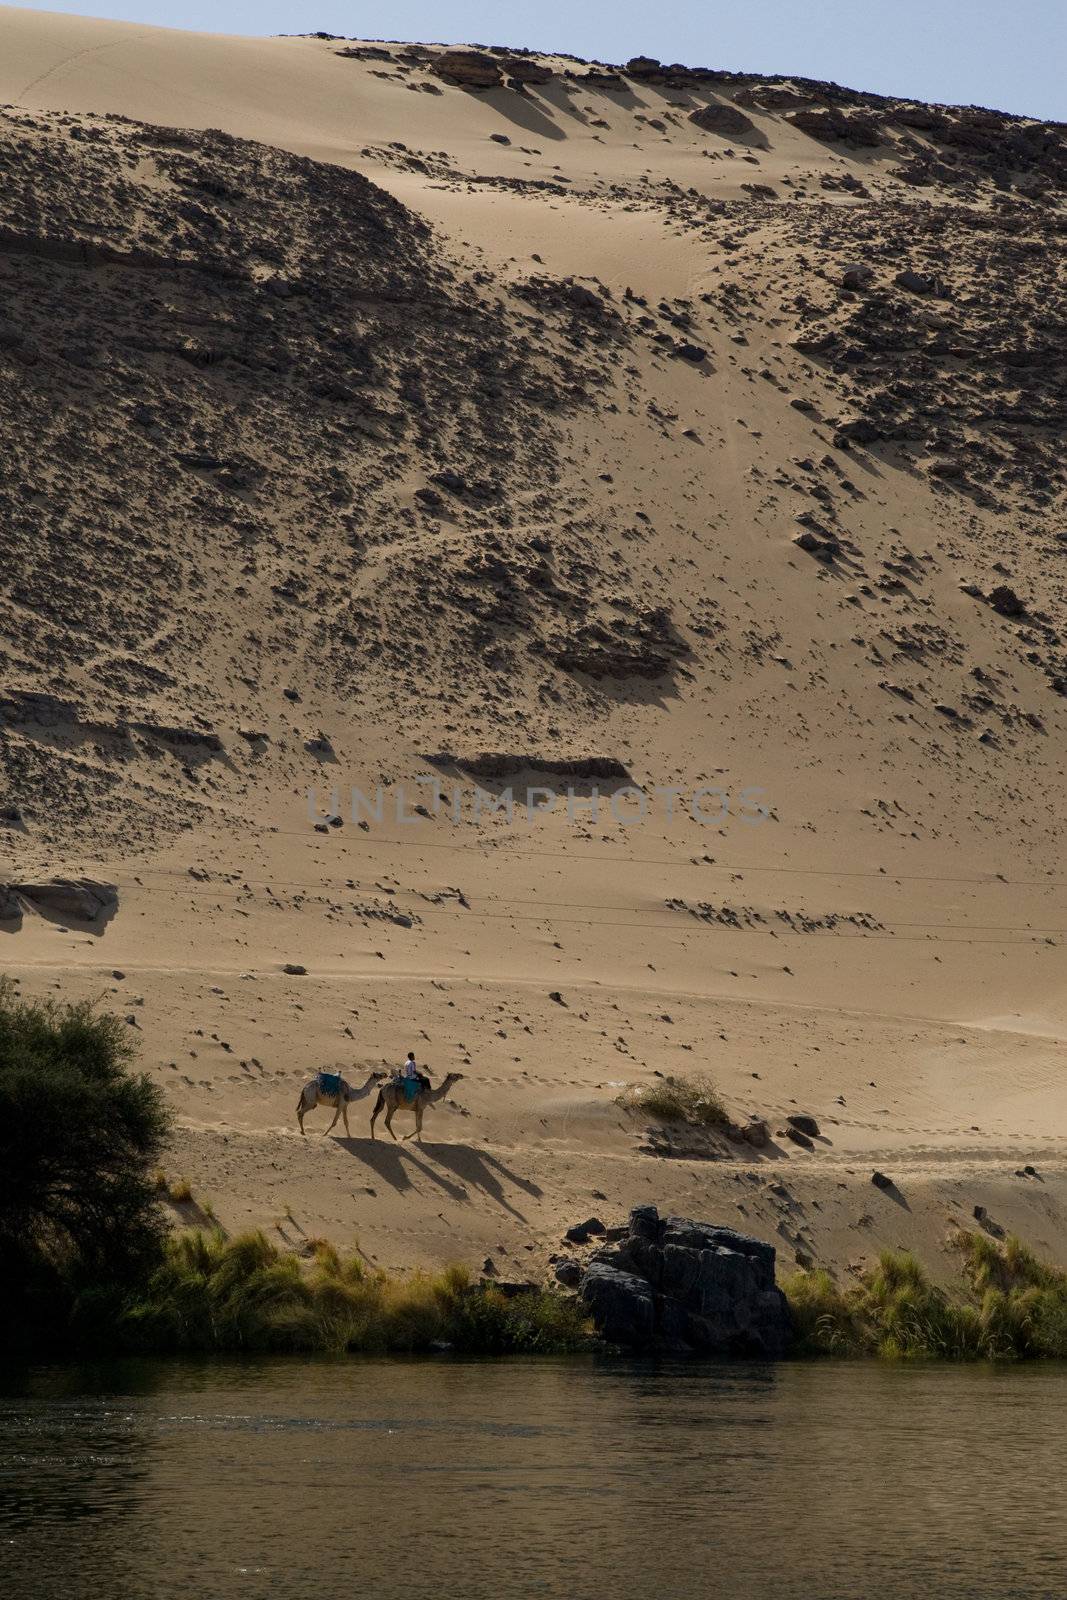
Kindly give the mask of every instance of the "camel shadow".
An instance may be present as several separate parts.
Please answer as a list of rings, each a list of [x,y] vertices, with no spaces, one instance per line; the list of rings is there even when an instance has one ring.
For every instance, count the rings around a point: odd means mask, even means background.
[[[479,1190],[518,1220],[525,1223],[528,1219],[508,1198],[498,1174],[531,1197],[539,1198],[543,1191],[535,1183],[519,1176],[494,1157],[465,1144],[451,1144],[429,1145],[422,1145],[429,1158],[452,1171],[467,1187]]]
[[[356,1136],[339,1138],[335,1142],[350,1155],[359,1160],[382,1180],[401,1193],[414,1187],[409,1173],[405,1170],[404,1153],[399,1146],[394,1146],[391,1141],[387,1144],[379,1140]]]
[[[344,1138],[336,1142],[350,1154],[362,1162],[400,1194],[415,1187],[409,1169],[413,1168],[447,1194],[450,1199],[458,1203],[469,1203],[470,1195],[464,1187],[452,1182],[419,1158],[409,1143],[394,1144],[392,1140],[361,1138]]]

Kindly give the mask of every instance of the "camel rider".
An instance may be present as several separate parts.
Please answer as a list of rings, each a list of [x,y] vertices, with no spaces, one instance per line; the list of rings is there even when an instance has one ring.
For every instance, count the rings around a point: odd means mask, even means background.
[[[405,1096],[409,1102],[413,1100],[420,1090],[429,1090],[431,1086],[430,1080],[425,1071],[421,1071],[417,1066],[414,1051],[409,1051],[405,1062],[399,1074],[404,1090]]]

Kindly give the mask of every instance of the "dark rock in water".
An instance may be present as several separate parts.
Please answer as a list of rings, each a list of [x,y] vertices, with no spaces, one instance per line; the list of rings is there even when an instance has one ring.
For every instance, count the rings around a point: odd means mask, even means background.
[[[690,1351],[719,1356],[736,1355],[775,1358],[785,1355],[793,1330],[786,1298],[774,1283],[775,1248],[728,1228],[677,1217],[660,1218],[654,1205],[634,1209],[626,1236],[615,1246],[596,1252],[581,1282],[580,1297],[589,1309],[599,1333],[609,1342],[647,1349]]]
[[[13,883],[9,889],[29,902],[40,912],[80,922],[93,922],[116,909],[118,904],[118,890],[112,885],[85,878],[76,879],[56,878],[46,882]]]
[[[592,1262],[581,1280],[580,1297],[590,1311],[599,1332],[610,1342],[650,1349],[656,1342],[656,1304],[651,1284],[643,1277],[600,1262]]]

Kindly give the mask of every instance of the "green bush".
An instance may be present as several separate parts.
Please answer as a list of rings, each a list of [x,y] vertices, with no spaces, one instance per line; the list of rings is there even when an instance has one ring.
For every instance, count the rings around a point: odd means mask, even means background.
[[[136,1281],[159,1257],[165,1225],[158,1206],[157,1180],[153,1172],[168,1133],[169,1115],[161,1092],[146,1076],[132,1072],[133,1051],[126,1026],[115,1016],[97,1014],[89,1002],[73,1005],[19,1000],[9,981],[0,978],[0,1268],[5,1288],[5,1318],[0,1327],[0,1347],[32,1347],[62,1325],[79,1296],[89,1296],[99,1317],[114,1288]]]
[[[986,1236],[961,1232],[954,1241],[963,1258],[963,1281],[954,1294],[932,1284],[917,1260],[907,1252],[883,1251],[876,1266],[855,1285],[841,1289],[826,1272],[796,1273],[783,1286],[794,1315],[800,1350],[831,1355],[877,1355],[886,1359],[1021,1360],[1042,1357],[1067,1358],[1067,1274],[1038,1260],[1019,1240],[1009,1237],[1002,1249]]]

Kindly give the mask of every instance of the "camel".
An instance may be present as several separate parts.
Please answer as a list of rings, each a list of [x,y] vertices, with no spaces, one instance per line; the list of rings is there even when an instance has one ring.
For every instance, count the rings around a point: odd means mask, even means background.
[[[359,1087],[350,1086],[346,1080],[338,1075],[340,1093],[331,1093],[324,1090],[321,1083],[321,1075],[316,1075],[302,1090],[296,1109],[301,1134],[304,1135],[304,1116],[319,1105],[333,1106],[335,1110],[333,1121],[324,1132],[324,1136],[330,1132],[336,1124],[339,1117],[343,1118],[345,1133],[351,1137],[348,1121],[347,1108],[350,1102],[364,1098],[369,1094],[373,1086],[389,1076],[386,1071],[377,1069],[371,1071],[365,1083]]]
[[[401,1083],[393,1079],[379,1087],[378,1096],[370,1121],[371,1139],[375,1137],[375,1122],[380,1112],[385,1109],[385,1127],[396,1141],[396,1136],[392,1129],[392,1119],[397,1109],[414,1111],[416,1122],[415,1130],[403,1138],[408,1139],[415,1137],[421,1142],[422,1119],[425,1105],[441,1100],[446,1096],[454,1083],[460,1081],[465,1075],[451,1071],[437,1089],[430,1088],[427,1080],[420,1078],[420,1089],[412,1100],[408,1101]]]

